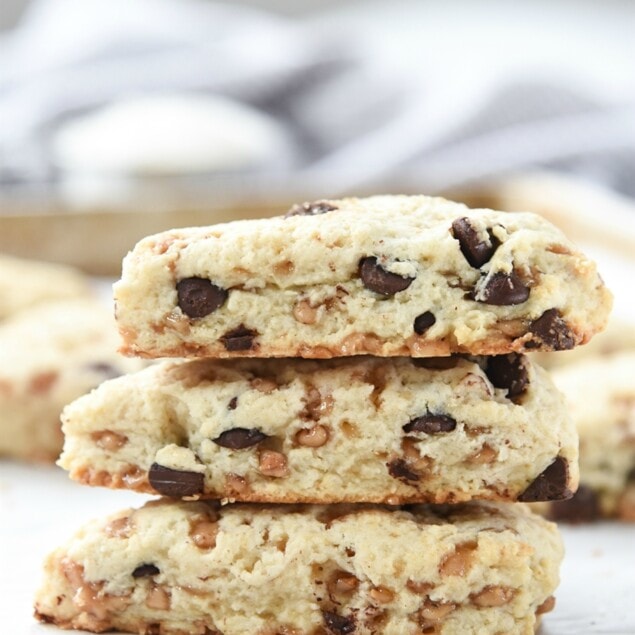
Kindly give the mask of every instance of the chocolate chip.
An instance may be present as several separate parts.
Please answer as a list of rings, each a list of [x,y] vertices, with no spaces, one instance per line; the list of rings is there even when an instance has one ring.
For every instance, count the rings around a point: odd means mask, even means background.
[[[489,244],[485,241],[479,240],[479,236],[477,231],[472,225],[469,219],[465,218],[456,219],[452,224],[452,235],[458,240],[461,251],[468,262],[472,267],[479,268],[486,263],[489,262],[501,242],[488,229],[489,239]]]
[[[378,262],[377,257],[367,257],[360,260],[359,267],[359,275],[365,287],[374,292],[386,296],[393,295],[408,288],[415,278],[403,277],[399,275],[385,270]]]
[[[248,350],[252,348],[255,339],[258,334],[257,330],[250,329],[241,324],[240,326],[227,332],[220,338],[227,351],[234,352]]]
[[[414,321],[414,329],[415,333],[419,335],[423,335],[429,328],[435,324],[436,319],[433,313],[429,311],[427,311],[422,314],[416,317]]]
[[[517,397],[525,393],[529,382],[528,371],[525,357],[515,353],[504,355],[488,357],[485,373],[493,385],[498,388],[507,389],[507,398]]]
[[[540,346],[547,347],[553,350],[567,350],[573,348],[576,343],[574,335],[568,325],[562,318],[556,309],[549,309],[530,324],[529,330],[536,338],[531,342],[533,346],[528,346],[529,342],[524,345],[528,348],[536,348]]]
[[[405,482],[412,481],[420,481],[420,476],[411,470],[410,470],[405,460],[401,459],[395,459],[387,464],[389,474],[394,478]]]
[[[235,410],[237,406],[238,398],[239,397],[233,397],[229,402],[227,407],[228,407],[229,410]]]
[[[142,564],[134,569],[132,573],[132,578],[148,577],[160,574],[159,568],[153,564]]]
[[[522,281],[518,275],[513,271],[509,274],[502,272],[494,273],[489,279],[485,286],[478,292],[472,292],[470,298],[482,303],[503,306],[521,304],[525,302],[529,298],[530,290]]]
[[[549,510],[549,518],[555,521],[573,523],[582,523],[595,521],[601,517],[601,511],[598,497],[594,490],[589,487],[581,484],[576,492],[570,500],[551,502]]]
[[[448,356],[446,357],[413,358],[412,360],[413,364],[417,367],[433,370],[445,370],[455,368],[458,364],[460,358],[456,356]]]
[[[227,299],[228,293],[225,289],[213,284],[210,280],[198,277],[191,277],[180,280],[176,286],[178,298],[178,305],[187,316],[193,318],[201,318],[213,312],[222,306]]]
[[[568,480],[568,462],[562,457],[557,457],[525,490],[518,498],[519,501],[524,502],[563,500],[570,498],[573,493],[567,486]]]
[[[202,473],[172,469],[153,462],[150,468],[148,475],[150,485],[159,493],[166,496],[178,498],[203,493],[204,489],[204,476]]]
[[[441,414],[436,414],[428,413],[413,419],[402,428],[406,433],[417,432],[422,432],[428,434],[432,434],[443,433],[453,431],[456,427],[456,420],[449,416]]]
[[[110,379],[118,377],[122,375],[122,371],[111,364],[107,362],[93,362],[95,363],[90,363],[85,366],[86,370],[96,373],[102,376],[106,379]]]
[[[327,611],[322,611],[324,622],[328,630],[335,635],[348,635],[355,632],[356,628],[356,621],[354,616],[347,617],[341,616],[335,613]]]
[[[242,428],[238,427],[233,429],[228,430],[220,434],[217,438],[213,439],[213,442],[220,446],[227,448],[236,450],[243,449],[256,445],[269,437],[259,430]]]
[[[288,218],[294,216],[307,216],[320,215],[332,211],[336,211],[338,208],[327,201],[321,200],[314,202],[308,202],[293,205],[285,215],[284,218]]]

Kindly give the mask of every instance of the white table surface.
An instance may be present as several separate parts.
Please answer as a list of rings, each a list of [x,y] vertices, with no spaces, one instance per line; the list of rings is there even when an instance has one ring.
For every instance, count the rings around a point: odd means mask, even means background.
[[[32,599],[41,577],[41,563],[47,553],[71,536],[84,521],[130,506],[140,506],[147,497],[130,492],[84,487],[70,481],[61,469],[54,467],[36,467],[0,460],[0,635],[55,635],[64,633],[55,627],[38,624],[32,617]],[[606,523],[562,528],[566,551],[555,610],[544,618],[541,635],[635,635],[635,524]],[[603,278],[616,295],[615,312],[618,316],[635,321],[635,262],[626,262],[609,251],[585,249],[598,261]]]

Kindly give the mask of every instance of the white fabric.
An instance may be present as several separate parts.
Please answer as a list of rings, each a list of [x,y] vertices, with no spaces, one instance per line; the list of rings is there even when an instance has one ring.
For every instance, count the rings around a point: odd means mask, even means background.
[[[635,194],[635,80],[630,59],[635,12],[627,3],[585,3],[579,12],[569,3],[376,2],[358,3],[306,19],[292,20],[235,4],[191,0],[36,0],[17,29],[0,42],[0,182],[50,179],[56,165],[51,153],[51,141],[70,119],[135,96],[208,94],[220,96],[261,112],[276,129],[283,128],[284,148],[272,147],[259,171],[266,176],[272,174],[332,195],[350,191],[367,191],[385,183],[418,183],[421,190],[432,190],[538,165],[590,174],[627,193]],[[275,161],[276,152],[293,160]]]

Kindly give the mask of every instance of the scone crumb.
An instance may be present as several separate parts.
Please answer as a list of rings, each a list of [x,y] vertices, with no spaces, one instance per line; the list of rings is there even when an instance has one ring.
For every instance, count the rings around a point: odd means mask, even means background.
[[[217,523],[206,519],[192,524],[189,534],[196,546],[200,549],[211,549],[215,547],[216,543],[216,539],[219,529]]]
[[[92,441],[99,447],[105,450],[113,452],[118,450],[124,446],[128,442],[128,438],[126,435],[109,430],[102,430],[100,431],[92,432],[90,436]]]
[[[152,609],[167,610],[170,608],[171,599],[170,594],[163,586],[155,585],[147,592],[145,603],[147,607]]]
[[[259,470],[263,475],[281,478],[289,475],[289,470],[286,457],[284,454],[270,450],[262,450],[259,455]]]
[[[473,603],[480,607],[497,607],[509,603],[513,598],[516,592],[515,590],[508,587],[498,586],[488,586],[479,592],[469,596]]]
[[[457,544],[453,553],[446,555],[439,566],[439,571],[442,576],[453,576],[451,575],[465,576],[472,564],[473,556],[474,552],[477,548],[477,541],[468,541],[468,542]]]
[[[316,425],[307,429],[303,429],[296,433],[295,438],[296,442],[300,445],[315,448],[323,446],[328,441],[329,435],[329,429],[322,425]]]

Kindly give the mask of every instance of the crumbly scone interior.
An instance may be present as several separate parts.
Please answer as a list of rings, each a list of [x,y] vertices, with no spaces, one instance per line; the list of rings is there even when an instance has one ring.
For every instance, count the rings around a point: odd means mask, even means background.
[[[99,631],[110,626],[144,632],[160,619],[160,633],[206,633],[218,631],[228,635],[285,632],[312,635],[319,633],[384,633],[388,635],[428,632],[455,634],[470,632],[533,633],[537,614],[552,609],[551,595],[557,584],[562,545],[554,525],[516,506],[477,504],[439,509],[415,506],[402,511],[360,506],[294,507],[235,505],[221,509],[202,503],[158,502],[85,527],[71,543],[52,554],[46,564],[48,581],[38,595],[37,610],[42,620],[51,615],[58,625]]]
[[[323,215],[236,222],[207,228],[176,230],[144,239],[126,258],[121,281],[115,285],[119,325],[124,341],[124,352],[154,356],[297,356],[323,358],[355,354],[428,356],[462,352],[496,354],[534,349],[557,350],[583,343],[603,327],[612,301],[594,266],[553,226],[533,214],[472,210],[443,200],[424,197],[375,197],[330,202],[339,208]],[[183,280],[209,281],[215,290],[209,312],[189,316],[180,308],[177,287]],[[469,263],[452,223],[462,220],[469,222],[476,244],[496,246],[485,262]],[[430,314],[435,320],[421,328],[421,317]],[[372,269],[365,276],[361,264],[371,259]]]
[[[60,464],[81,482],[153,492],[152,477],[157,465],[176,472],[173,477],[200,476],[201,490],[163,490],[155,484],[156,491],[170,495],[203,494],[218,498],[286,502],[315,502],[360,501],[397,503],[406,501],[455,502],[472,498],[515,500],[557,457],[567,464],[567,476],[561,485],[573,490],[577,483],[577,437],[559,394],[545,373],[521,357],[509,357],[523,378],[514,385],[519,394],[509,397],[509,388],[498,388],[490,381],[492,360],[455,358],[426,360],[355,358],[339,360],[257,360],[164,362],[135,375],[111,381],[64,410],[65,447]]]

